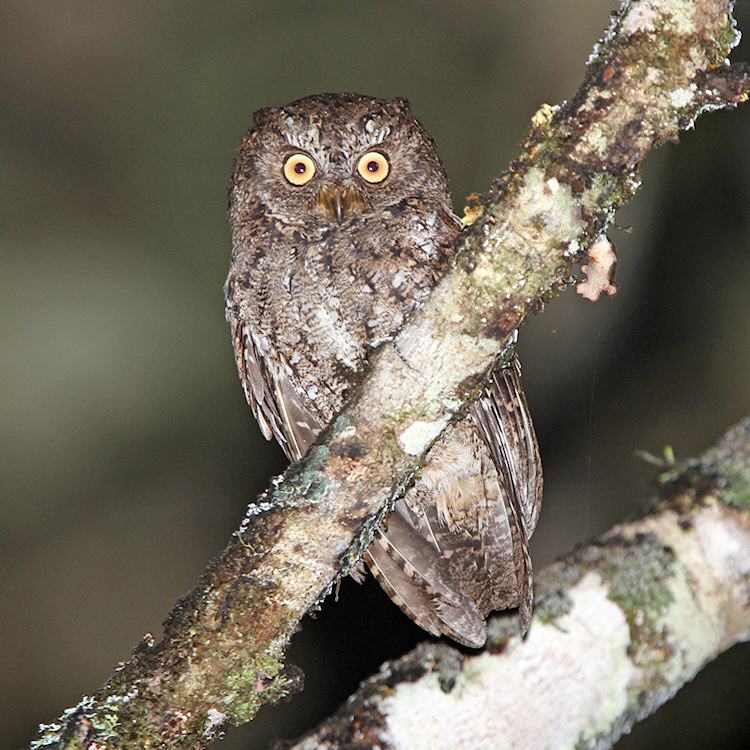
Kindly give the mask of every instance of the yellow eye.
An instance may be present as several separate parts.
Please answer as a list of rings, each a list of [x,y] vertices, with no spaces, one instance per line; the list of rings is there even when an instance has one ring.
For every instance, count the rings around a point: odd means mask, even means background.
[[[390,168],[388,160],[382,153],[375,151],[370,151],[361,157],[358,163],[357,170],[362,179],[371,184],[377,184],[382,182],[388,176]]]
[[[295,153],[288,157],[284,163],[283,169],[283,173],[287,181],[294,186],[302,186],[308,183],[312,179],[315,174],[316,170],[314,161],[307,155],[302,153]]]

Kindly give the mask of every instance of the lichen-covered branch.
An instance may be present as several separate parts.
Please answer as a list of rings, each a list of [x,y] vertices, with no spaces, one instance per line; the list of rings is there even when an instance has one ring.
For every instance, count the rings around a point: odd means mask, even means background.
[[[662,486],[662,494],[669,497],[644,519],[618,526],[542,571],[537,586],[535,617],[527,639],[503,639],[500,620],[491,624],[489,648],[478,656],[466,656],[445,644],[424,644],[394,663],[387,663],[352,696],[336,715],[289,750],[381,748],[494,750],[499,747],[555,748],[608,748],[636,722],[654,712],[706,664],[736,643],[750,639],[750,421],[748,417],[724,436],[715,447]]]
[[[638,164],[649,150],[677,136],[700,112],[745,100],[750,82],[747,66],[729,66],[725,59],[737,39],[729,0],[632,0],[624,5],[589,62],[585,81],[571,103],[539,110],[520,157],[483,198],[474,198],[466,215],[470,226],[461,237],[459,261],[396,338],[375,356],[372,370],[351,401],[300,464],[292,467],[250,510],[239,534],[208,568],[196,589],[177,605],[167,621],[163,640],[156,645],[146,639],[104,687],[45,729],[34,747],[87,748],[200,748],[225,724],[249,721],[262,703],[276,699],[300,686],[300,675],[283,661],[284,649],[303,616],[357,560],[395,497],[405,488],[425,453],[447,424],[465,411],[482,386],[489,368],[504,352],[525,314],[567,280],[572,266],[638,186]]]

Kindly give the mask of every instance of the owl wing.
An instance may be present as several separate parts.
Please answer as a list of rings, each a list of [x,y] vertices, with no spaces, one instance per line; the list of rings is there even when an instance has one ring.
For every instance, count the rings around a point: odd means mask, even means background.
[[[399,500],[387,520],[387,525],[380,529],[365,553],[364,558],[370,570],[393,601],[419,626],[436,637],[444,634],[465,645],[477,648],[483,646],[487,638],[484,617],[473,600],[462,591],[451,577],[451,571],[436,538],[424,532],[423,525],[403,500]]]
[[[395,509],[366,552],[365,560],[387,593],[420,626],[434,635],[442,633],[473,648],[483,645],[486,637],[485,616],[491,610],[519,607],[523,632],[529,627],[532,601],[532,570],[527,542],[536,522],[541,496],[541,470],[537,442],[520,382],[520,367],[515,359],[495,372],[492,381],[464,421],[450,427],[430,451],[420,478]]]
[[[472,408],[471,415],[495,465],[504,511],[494,514],[497,532],[501,547],[511,543],[518,588],[518,605],[523,632],[528,628],[533,604],[532,569],[528,543],[536,525],[541,505],[543,481],[538,444],[520,379],[521,370],[518,358],[514,357],[509,363],[494,372],[490,383]]]
[[[228,307],[227,315],[231,323],[236,363],[245,394],[263,434],[267,439],[276,438],[290,460],[297,461],[303,456],[321,428],[320,424],[310,411],[304,406],[296,390],[283,370],[284,362],[272,369],[269,358],[260,356],[258,350],[259,345],[248,326],[241,321],[232,308]]]

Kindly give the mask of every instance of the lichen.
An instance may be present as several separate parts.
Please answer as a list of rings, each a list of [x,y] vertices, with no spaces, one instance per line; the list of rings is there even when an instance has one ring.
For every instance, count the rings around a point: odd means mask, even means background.
[[[673,552],[662,544],[654,535],[641,535],[625,546],[619,548],[608,545],[610,554],[602,562],[601,570],[611,581],[610,598],[622,606],[632,628],[637,627],[636,622],[641,612],[649,612],[653,617],[663,613],[672,602],[674,598],[667,581],[674,576],[675,557]]]
[[[258,658],[248,661],[226,678],[226,693],[222,697],[222,705],[230,722],[237,725],[250,721],[261,706],[267,703],[274,703],[301,687],[301,672],[295,668],[286,667],[276,653],[268,653]]]
[[[549,579],[545,578],[537,581],[535,589],[534,619],[545,625],[567,614],[572,610],[573,602],[567,591],[567,586],[555,586],[549,585]],[[582,573],[581,569],[576,568],[575,573],[567,582],[573,584],[580,580]],[[563,576],[565,571],[559,571]]]
[[[329,480],[325,478],[323,471],[329,455],[329,448],[325,445],[314,445],[309,449],[306,462],[294,465],[284,474],[284,482],[275,487],[271,495],[272,501],[276,507],[295,507],[315,503],[319,497],[328,489]]]
[[[728,505],[750,512],[750,482],[748,479],[746,468],[745,470],[730,471],[725,474],[726,484],[721,494],[722,500]]]
[[[396,433],[396,439],[400,449],[409,455],[414,456],[419,456],[425,451],[447,426],[448,422],[448,418],[437,419],[439,420],[428,421],[414,420],[399,432]]]
[[[655,623],[674,599],[669,582],[674,575],[675,554],[652,535],[640,535],[634,539],[611,538],[600,545],[591,545],[574,553],[566,566],[556,565],[538,582],[535,603],[535,617],[544,623],[559,619],[570,611],[572,603],[568,592],[588,570],[596,570],[609,585],[609,598],[621,607],[627,619],[634,641],[651,641],[659,629]]]

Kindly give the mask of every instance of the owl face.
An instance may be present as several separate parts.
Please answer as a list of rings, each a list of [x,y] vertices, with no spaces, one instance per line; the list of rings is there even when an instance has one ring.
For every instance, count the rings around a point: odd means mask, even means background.
[[[375,215],[382,216],[387,209],[409,200],[423,201],[434,195],[448,195],[446,179],[432,139],[409,113],[408,103],[404,99],[382,100],[350,94],[324,95],[308,97],[281,108],[264,109],[254,114],[254,127],[243,142],[234,170],[230,200],[234,207],[251,213],[260,209],[287,223],[341,226]]]

